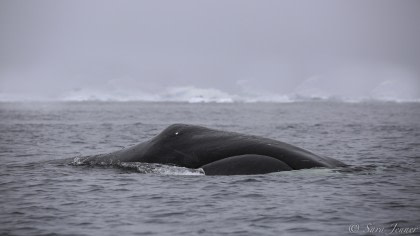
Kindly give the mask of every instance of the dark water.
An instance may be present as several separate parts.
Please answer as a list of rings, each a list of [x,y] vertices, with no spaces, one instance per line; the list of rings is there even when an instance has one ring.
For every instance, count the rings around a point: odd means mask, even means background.
[[[319,102],[280,104],[227,104],[127,103],[84,102],[80,103],[0,103],[0,228],[0,235],[323,235],[352,235],[349,228],[359,235],[375,229],[377,235],[389,235],[394,227],[412,228],[420,227],[420,104],[374,103],[362,103],[358,104]],[[192,123],[220,129],[264,136],[294,144],[319,154],[335,158],[353,166],[338,170],[319,169],[303,170],[252,176],[204,176],[200,171],[156,165],[135,165],[118,168],[106,166],[97,167],[68,165],[60,159],[108,152],[139,143],[152,137],[171,123]]]

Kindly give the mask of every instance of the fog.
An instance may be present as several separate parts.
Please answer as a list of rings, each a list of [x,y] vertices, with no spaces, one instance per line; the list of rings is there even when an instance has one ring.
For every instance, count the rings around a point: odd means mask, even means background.
[[[350,1],[268,1],[231,0],[227,1],[165,1],[161,0],[149,1],[44,1],[1,0],[0,5],[0,100],[84,100],[209,101],[229,102],[234,101],[287,101],[299,98],[333,98],[353,100],[368,99],[398,101],[420,101],[420,1],[415,0],[395,1],[384,0]]]

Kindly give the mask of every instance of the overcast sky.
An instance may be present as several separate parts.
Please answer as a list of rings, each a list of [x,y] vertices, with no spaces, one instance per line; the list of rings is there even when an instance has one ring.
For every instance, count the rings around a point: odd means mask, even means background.
[[[210,1],[190,0],[110,1],[98,0],[46,1],[0,0],[0,94],[39,97],[58,98],[73,91],[87,90],[108,92],[117,91],[156,93],[169,88],[190,87],[219,90],[229,94],[299,94],[311,96],[392,96],[404,99],[420,99],[420,0],[378,0],[332,1],[295,0],[285,1],[253,0],[216,0]]]

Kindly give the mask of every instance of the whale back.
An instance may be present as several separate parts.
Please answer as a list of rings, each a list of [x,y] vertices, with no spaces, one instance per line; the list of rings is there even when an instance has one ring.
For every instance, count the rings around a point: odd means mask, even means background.
[[[230,157],[248,154],[262,155],[274,158],[285,163],[294,169],[298,169],[318,167],[334,167],[344,165],[344,164],[331,158],[321,157],[310,152],[292,145],[271,139],[250,135],[246,135],[238,133],[216,130],[194,125],[175,124],[170,126],[149,141],[139,145],[138,152],[141,151],[134,159],[140,159],[136,161],[172,164],[193,168],[197,168],[210,163]]]

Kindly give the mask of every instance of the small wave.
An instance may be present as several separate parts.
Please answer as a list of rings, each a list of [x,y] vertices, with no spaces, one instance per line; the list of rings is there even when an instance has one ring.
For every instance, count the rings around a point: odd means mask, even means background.
[[[372,175],[384,168],[374,165],[371,165],[355,166],[350,165],[336,170],[340,173],[359,174],[362,175]]]

